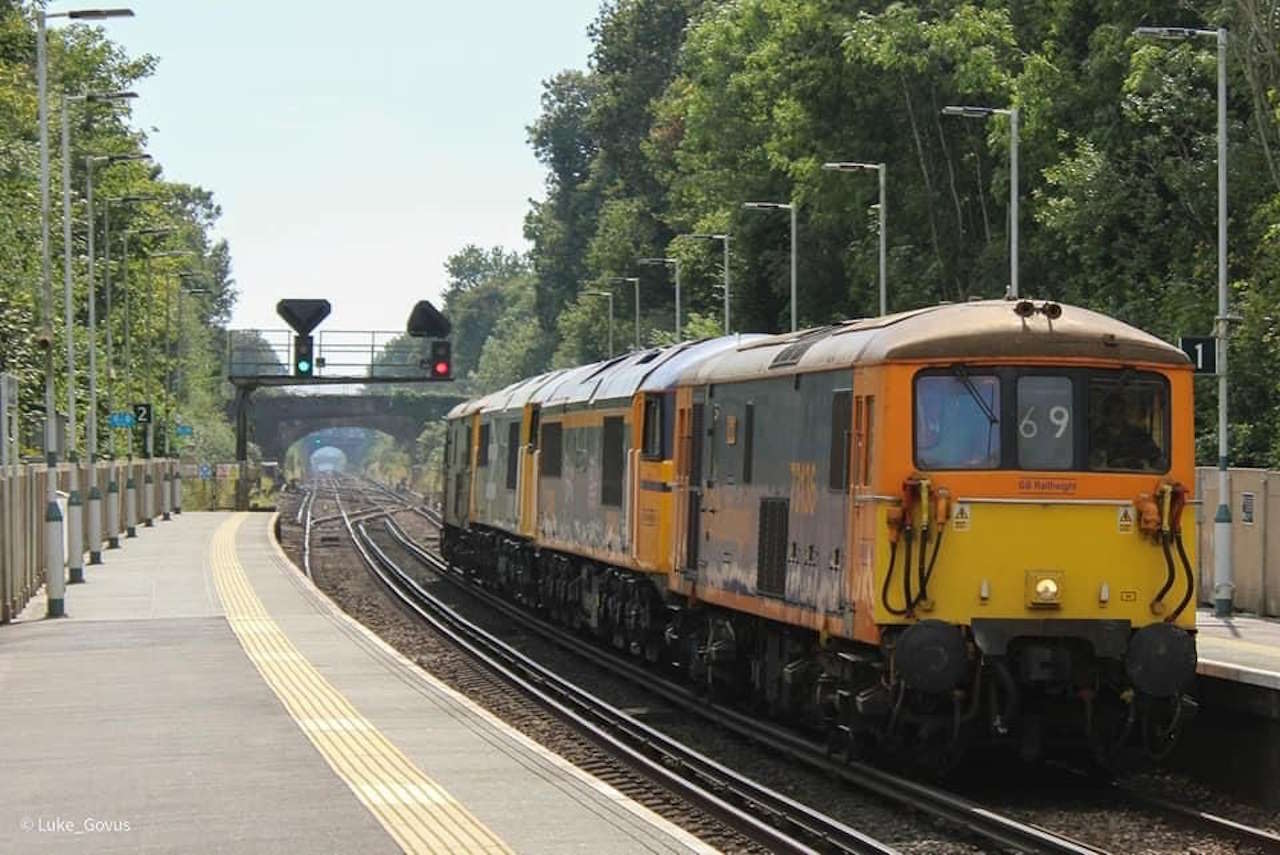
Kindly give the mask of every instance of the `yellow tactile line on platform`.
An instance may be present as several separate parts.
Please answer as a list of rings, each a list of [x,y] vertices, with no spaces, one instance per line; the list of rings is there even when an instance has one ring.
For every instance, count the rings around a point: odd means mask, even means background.
[[[249,658],[327,763],[406,852],[510,852],[510,848],[441,787],[425,775],[308,662],[269,615],[251,585],[236,555],[235,536],[247,514],[237,514],[219,527],[212,541],[212,571],[228,621]]]

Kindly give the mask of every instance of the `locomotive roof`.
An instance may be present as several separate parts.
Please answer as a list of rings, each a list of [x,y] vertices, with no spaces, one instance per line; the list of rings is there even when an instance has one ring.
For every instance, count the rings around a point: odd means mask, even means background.
[[[561,382],[545,384],[530,398],[530,402],[541,404],[543,408],[573,407],[610,400],[629,399],[639,391],[660,391],[670,388],[687,367],[718,353],[735,349],[744,343],[763,338],[765,336],[731,336],[687,342],[659,348],[650,348],[631,352],[613,359],[567,370]]]
[[[731,351],[693,364],[679,377],[681,383],[697,385],[781,374],[802,373],[894,361],[1001,358],[1090,358],[1118,362],[1138,362],[1185,365],[1190,361],[1180,349],[1121,321],[1084,308],[1062,305],[1062,315],[1053,321],[1040,312],[1024,319],[1014,312],[1016,301],[988,300],[928,307],[878,318],[860,319],[745,343]]]
[[[450,420],[478,413],[499,412],[520,409],[529,403],[541,404],[544,408],[576,405],[630,397],[638,391],[663,391],[673,386],[685,368],[712,355],[770,337],[756,334],[740,335],[686,342],[672,346],[649,348],[628,353],[613,359],[546,373],[514,383],[502,389],[457,405],[446,416]]]

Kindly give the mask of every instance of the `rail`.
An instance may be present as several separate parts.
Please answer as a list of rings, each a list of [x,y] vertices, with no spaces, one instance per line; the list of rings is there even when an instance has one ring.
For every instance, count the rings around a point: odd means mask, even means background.
[[[865,853],[890,853],[896,849],[742,776],[638,721],[549,670],[467,620],[428,592],[388,556],[369,534],[364,524],[354,525],[349,518],[344,521],[351,538],[366,565],[399,601],[493,672],[575,726],[603,748],[659,783],[778,853],[826,851]]]
[[[857,761],[835,762],[822,747],[795,734],[714,703],[682,686],[660,678],[656,673],[603,651],[577,637],[532,618],[517,607],[469,583],[451,571],[443,561],[417,544],[392,520],[386,520],[389,533],[404,548],[432,570],[456,582],[473,595],[551,641],[589,659],[686,710],[715,723],[745,739],[780,752],[810,767],[840,779],[860,790],[933,817],[1003,847],[1021,851],[1061,853],[1097,853],[1103,850],[1044,829],[1009,818],[948,792],[913,781]]]

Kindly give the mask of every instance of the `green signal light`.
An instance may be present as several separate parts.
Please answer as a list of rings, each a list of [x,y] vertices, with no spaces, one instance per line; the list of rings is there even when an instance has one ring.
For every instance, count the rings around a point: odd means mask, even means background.
[[[300,360],[297,364],[297,369],[299,373],[306,373],[310,371],[311,365],[309,361],[305,360]]]

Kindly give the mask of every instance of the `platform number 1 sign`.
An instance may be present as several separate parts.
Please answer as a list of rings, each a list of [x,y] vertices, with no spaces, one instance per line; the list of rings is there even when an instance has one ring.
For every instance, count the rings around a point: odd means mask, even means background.
[[[1190,358],[1195,374],[1216,374],[1216,339],[1212,337],[1194,337],[1184,336],[1179,338],[1179,347]]]

